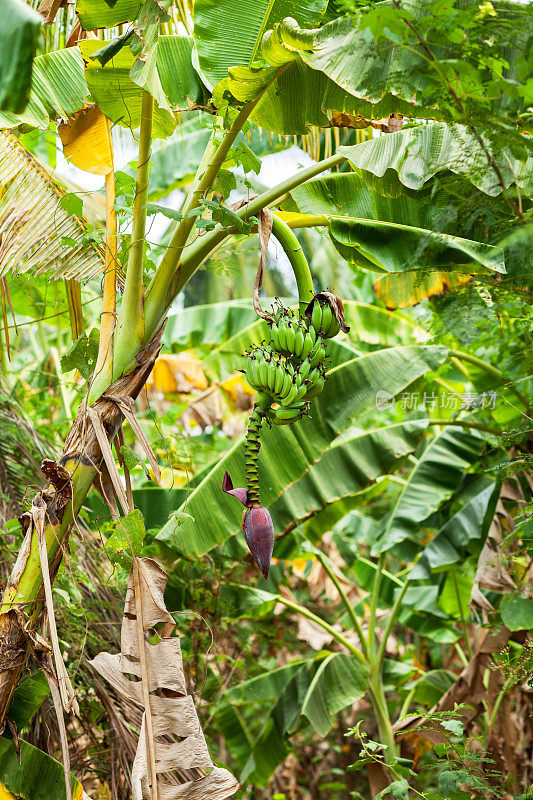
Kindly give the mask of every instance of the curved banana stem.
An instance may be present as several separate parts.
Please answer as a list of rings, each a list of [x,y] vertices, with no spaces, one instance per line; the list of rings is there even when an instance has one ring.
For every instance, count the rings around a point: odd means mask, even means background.
[[[297,284],[299,299],[300,316],[304,316],[305,309],[314,296],[314,292],[311,273],[307,260],[301,246],[291,228],[278,216],[274,213],[273,220],[272,233],[280,244],[288,258],[294,273]]]

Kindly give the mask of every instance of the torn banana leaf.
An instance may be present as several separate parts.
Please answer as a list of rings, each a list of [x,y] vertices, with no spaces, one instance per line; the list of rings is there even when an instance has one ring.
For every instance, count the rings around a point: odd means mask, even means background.
[[[227,770],[214,765],[211,760],[191,695],[187,693],[179,638],[171,635],[175,622],[165,606],[163,594],[169,577],[154,559],[135,558],[127,590],[121,637],[121,654],[99,653],[91,664],[126,700],[144,712],[132,774],[132,800],[147,800],[156,796],[161,800],[223,800],[233,795],[240,785]],[[151,777],[154,771],[156,775],[157,791],[153,792]]]

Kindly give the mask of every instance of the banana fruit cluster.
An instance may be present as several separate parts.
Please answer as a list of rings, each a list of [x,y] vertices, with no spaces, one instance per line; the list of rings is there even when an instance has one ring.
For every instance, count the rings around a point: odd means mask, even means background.
[[[270,422],[279,425],[290,424],[301,418],[308,409],[308,402],[318,396],[324,387],[325,379],[326,339],[331,338],[339,332],[340,325],[329,303],[315,301],[310,314],[302,319],[281,305],[270,322],[270,341],[252,349],[247,356],[246,376],[249,384],[260,393],[265,401],[278,406],[267,410],[266,417]]]

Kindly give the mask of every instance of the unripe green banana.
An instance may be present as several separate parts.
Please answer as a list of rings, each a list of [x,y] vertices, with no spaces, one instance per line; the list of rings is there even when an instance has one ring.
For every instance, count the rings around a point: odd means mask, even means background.
[[[267,379],[268,377],[267,383],[268,389],[273,393],[276,381],[276,363],[273,359],[268,362],[267,375]]]
[[[279,395],[283,385],[286,373],[285,372],[282,364],[278,363],[276,366],[276,373],[274,391],[276,395]]]
[[[282,388],[278,393],[279,398],[282,399],[286,398],[291,388],[293,382],[293,378],[292,374],[288,371],[284,369],[284,375]]]
[[[259,375],[258,370],[258,365],[256,360],[251,357],[248,357],[247,362],[246,376],[247,380],[251,387],[257,390],[261,384]]]
[[[274,347],[278,351],[279,347],[278,326],[275,322],[271,325],[270,334],[271,341]]]
[[[292,325],[288,325],[286,329],[286,345],[284,349],[291,353],[295,353],[295,331]]]
[[[291,405],[294,401],[298,393],[300,387],[300,383],[293,382],[293,383],[286,397],[281,401],[281,405],[284,407]]]
[[[332,338],[337,335],[340,331],[340,324],[334,314],[332,314],[332,320],[328,329],[326,333],[324,334],[325,338]]]
[[[307,392],[307,387],[305,383],[302,383],[298,389],[296,396],[293,402],[293,406],[294,405],[298,403],[306,396]]]
[[[322,311],[321,318],[320,331],[324,336],[328,330],[332,320],[333,314],[331,307],[328,302],[321,306]]]
[[[304,358],[310,353],[315,343],[316,338],[316,334],[313,336],[310,331],[312,330],[314,335],[314,329],[310,329],[305,335],[304,340],[301,357]]]
[[[302,408],[296,408],[293,407],[289,408],[278,408],[273,412],[274,416],[274,423],[278,425],[289,424],[295,422],[301,418],[302,412]]]
[[[322,391],[324,386],[325,380],[323,376],[321,376],[316,383],[310,387],[308,389],[305,395],[305,399],[306,401],[314,398],[318,396]]]
[[[258,368],[261,386],[267,389],[268,385],[268,364],[263,355],[258,362]]]
[[[277,349],[280,353],[287,349],[287,328],[283,320],[278,324],[277,337]]]
[[[314,353],[314,355],[310,353],[310,366],[314,367],[321,363],[324,359],[326,355],[326,350],[323,344],[319,344],[319,346]]]
[[[294,348],[293,352],[298,358],[302,357],[305,335],[302,327],[298,326],[296,330],[294,344]]]
[[[300,366],[299,371],[300,377],[303,383],[308,376],[311,368],[310,362],[307,357]]]
[[[319,302],[316,299],[313,304],[311,320],[311,324],[316,334],[320,333],[321,328],[322,310]]]
[[[322,372],[319,369],[315,368],[309,373],[307,380],[308,388],[314,386],[322,376]]]

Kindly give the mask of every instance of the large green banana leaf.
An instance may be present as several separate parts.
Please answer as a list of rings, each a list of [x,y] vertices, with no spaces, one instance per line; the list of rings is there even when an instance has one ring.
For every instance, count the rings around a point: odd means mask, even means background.
[[[3,17],[2,24],[0,28],[0,52],[2,56],[0,63],[0,109],[17,113],[23,112],[28,102],[31,86],[32,66],[37,47],[40,25],[42,18],[21,0],[5,0],[2,7]]]
[[[259,675],[230,688],[225,693],[225,699],[230,703],[237,706],[258,703],[273,702],[278,699],[280,693],[298,670],[308,662],[307,658],[292,661],[285,665],[272,670],[263,672]],[[273,599],[276,604],[276,595],[269,595]]]
[[[261,40],[264,32],[280,21],[289,16],[295,18],[302,25],[317,25],[327,8],[327,0],[258,0],[252,4],[247,0],[231,0],[222,4],[217,0],[194,0],[194,36],[198,53],[200,67],[206,77],[213,85],[227,76],[229,67],[247,66],[256,58],[261,57]]]
[[[497,196],[502,190],[495,173],[488,161],[487,152],[499,169],[505,188],[516,182],[522,190],[530,195],[533,190],[533,156],[523,161],[517,159],[508,147],[494,150],[488,140],[484,140],[486,153],[481,147],[472,133],[464,125],[435,122],[384,135],[353,146],[341,146],[338,151],[346,156],[354,167],[367,170],[378,176],[383,176],[388,169],[394,169],[402,183],[409,188],[418,189],[437,173],[446,170],[465,177],[480,190],[491,196]]]
[[[12,697],[7,716],[16,724],[19,734],[37,712],[50,691],[48,682],[42,670],[38,670],[23,678],[15,690]]]
[[[405,195],[392,198],[383,196],[371,188],[355,173],[333,175],[314,180],[294,189],[291,193],[299,209],[304,213],[325,215],[330,219],[329,232],[333,243],[341,255],[351,264],[370,271],[397,272],[425,269],[455,269],[474,270],[485,269],[505,272],[502,254],[489,245],[451,235],[450,231],[442,231],[442,210],[434,205]]]
[[[107,2],[107,0],[77,0],[76,7],[76,12],[79,16],[82,27],[86,30],[93,30],[99,28],[106,28],[113,27],[122,23],[137,19],[141,6],[141,0],[115,0],[115,2]]]
[[[421,524],[458,490],[465,472],[478,457],[487,436],[478,432],[449,427],[431,441],[412,470],[396,501],[394,506],[387,519],[383,532],[373,548],[374,555],[385,551],[408,539],[420,545],[422,537]]]
[[[383,389],[394,395],[426,372],[437,368],[446,358],[447,350],[442,347],[409,346],[385,349],[348,361],[330,371],[323,393],[312,405],[312,418],[302,420],[292,425],[263,430],[259,472],[263,503],[274,512],[274,521],[285,527],[295,519],[283,502],[283,494],[291,487],[295,500],[308,510],[316,503],[327,499],[321,492],[321,479],[317,476],[315,464],[326,452],[339,434],[347,430],[360,415],[376,406],[376,394]],[[158,537],[172,545],[177,539],[189,555],[205,553],[237,532],[240,525],[241,512],[235,499],[221,493],[223,472],[228,469],[236,486],[243,484],[244,466],[243,443],[238,442],[191,494],[181,509],[194,516],[194,521],[187,520],[176,530],[172,521],[161,530]],[[373,471],[371,476],[356,471],[351,484],[347,472],[338,476],[350,494],[389,468],[384,465],[397,457],[392,442],[405,442],[399,454],[406,454],[410,437],[416,436],[417,422],[413,428],[410,422],[400,438],[395,438],[397,431],[387,437],[386,428],[347,438],[344,446],[339,442],[340,449],[328,457],[334,465],[336,457],[351,452],[351,461],[362,457]],[[298,489],[291,486],[304,477],[309,491],[315,492],[306,506],[305,497],[297,497]],[[339,498],[332,475],[323,484],[335,493],[330,500]],[[307,478],[312,466],[315,471]]]
[[[18,797],[22,800],[65,800],[65,782],[63,766],[49,755],[34,747],[24,740],[19,740],[21,761],[19,765],[13,741],[0,736],[0,795],[7,800]],[[76,778],[71,777],[72,800],[82,800],[83,788],[81,784]]]
[[[225,302],[203,304],[189,307],[170,313],[163,336],[163,342],[177,349],[199,349],[203,348],[207,351],[215,345],[226,342],[241,331],[258,321],[257,315],[250,300],[244,299]]]
[[[149,199],[155,201],[167,195],[174,189],[190,183],[200,162],[211,134],[210,130],[202,125],[202,114],[188,113],[168,139],[155,142],[152,148],[151,157],[152,168],[150,176]],[[239,133],[235,143],[245,142],[258,158],[291,147],[293,142],[277,137],[273,140],[255,126],[251,125],[247,134]]]
[[[392,106],[390,101],[376,105],[352,96],[322,73],[311,69],[299,59],[291,62],[278,77],[273,76],[276,71],[272,68],[255,69],[244,67],[231,68],[229,77],[215,86],[215,92],[221,93],[227,88],[238,100],[245,101],[253,98],[271,82],[251,115],[251,120],[262,128],[282,134],[308,134],[310,125],[330,127],[331,111],[347,112],[352,115],[364,115],[368,117],[381,116],[392,111],[398,104]]]
[[[162,36],[158,39],[156,56],[148,72],[141,81],[155,96],[158,103],[154,108],[153,129],[156,136],[166,139],[177,125],[172,110],[199,98],[201,86],[190,60],[192,43],[188,37]],[[103,68],[98,60],[93,58],[94,54],[101,46],[101,42],[94,40],[85,40],[79,43],[81,51],[87,62],[86,79],[92,97],[104,114],[113,122],[132,129],[137,128],[140,123],[143,87],[132,80],[130,74],[136,58],[128,47],[123,47]]]
[[[226,745],[232,757],[239,768],[243,768],[253,747],[253,741],[245,721],[238,707],[228,702],[223,701],[218,704],[214,720],[214,724],[219,733],[223,736]]]
[[[420,558],[410,574],[412,579],[428,578],[432,572],[442,572],[461,562],[469,552],[479,550],[482,544],[493,514],[487,515],[487,510],[492,508],[492,501],[497,491],[495,482],[488,477],[481,477],[475,481],[474,486],[469,489],[460,509],[443,525],[431,541],[425,548]]]
[[[192,38],[184,36],[159,36],[157,42],[155,55],[135,83],[129,75],[136,60],[129,47],[123,47],[103,68],[98,60],[92,60],[92,55],[102,47],[102,40],[84,40],[77,46],[56,51],[37,57],[34,62],[30,101],[22,114],[0,113],[0,128],[14,127],[22,123],[47,129],[50,119],[69,117],[93,99],[112,122],[134,129],[139,126],[143,86],[152,91],[161,106],[156,103],[154,111],[154,134],[166,138],[174,130],[176,122],[172,111],[189,105],[201,99],[203,87],[191,61]],[[84,56],[89,64],[85,70]]]
[[[310,464],[300,479],[294,479],[269,507],[277,531],[281,534],[293,528],[301,522],[310,519],[338,500],[353,495],[375,480],[378,476],[394,470],[398,460],[415,449],[426,427],[426,420],[415,420],[363,431],[356,427],[348,429],[328,448],[317,462]],[[280,460],[283,454],[279,451],[277,455]]]
[[[30,99],[24,111],[17,115],[6,112],[0,112],[0,128],[11,128],[23,123],[47,129],[50,117],[56,119],[61,117],[66,118],[83,107],[89,96],[89,91],[85,80],[83,59],[79,47],[71,47],[42,55],[34,58]]]
[[[289,664],[285,670],[285,685],[281,689],[280,670],[276,670],[277,699],[256,742],[240,777],[241,782],[249,781],[262,787],[269,779],[277,766],[285,757],[289,749],[287,734],[295,729],[302,717],[306,717],[317,733],[323,736],[329,731],[338,712],[353,703],[365,693],[367,685],[367,673],[364,667],[354,656],[336,652],[321,651],[313,658],[301,663]],[[235,692],[240,693],[244,688],[246,695],[252,687],[252,682],[235,687]]]
[[[263,41],[262,54],[267,63],[278,66],[285,63],[289,66],[267,91],[254,113],[254,120],[262,126],[282,132],[305,133],[306,124],[321,125],[333,109],[368,118],[380,118],[393,113],[416,119],[444,119],[447,112],[440,101],[441,81],[428,66],[426,53],[391,37],[385,42],[377,42],[369,28],[364,11],[353,16],[336,19],[315,30],[301,30],[290,21],[282,23],[267,42]],[[228,85],[236,98],[253,85],[256,91],[267,82],[267,74],[246,74],[238,67],[230,72],[233,78]],[[522,26],[517,30],[516,45],[499,54],[510,63],[527,48],[527,35]],[[408,11],[415,20],[431,13],[425,0],[411,0],[402,4],[402,11]],[[457,57],[450,42],[432,42],[432,49],[440,63]],[[518,113],[517,101],[505,95],[505,113]],[[521,9],[515,14],[518,22]],[[515,88],[510,80],[509,89]]]

